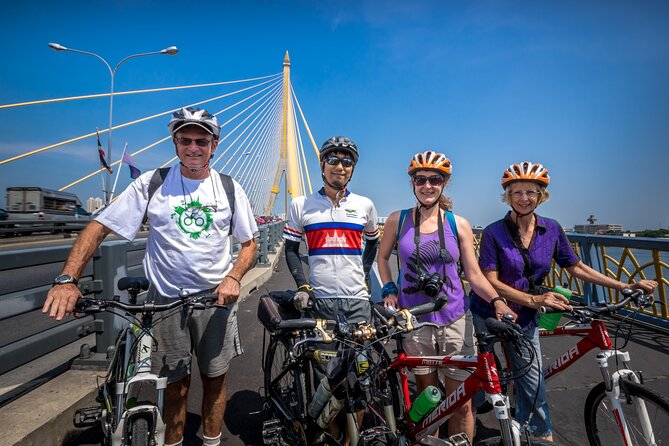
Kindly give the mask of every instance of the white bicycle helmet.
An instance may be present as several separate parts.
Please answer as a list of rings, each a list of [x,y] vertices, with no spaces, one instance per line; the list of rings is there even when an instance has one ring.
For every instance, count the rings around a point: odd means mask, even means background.
[[[187,107],[173,113],[173,116],[168,125],[171,135],[174,136],[181,129],[189,125],[195,125],[201,127],[209,133],[213,135],[215,139],[218,139],[220,135],[220,128],[216,117],[205,110],[191,107]]]

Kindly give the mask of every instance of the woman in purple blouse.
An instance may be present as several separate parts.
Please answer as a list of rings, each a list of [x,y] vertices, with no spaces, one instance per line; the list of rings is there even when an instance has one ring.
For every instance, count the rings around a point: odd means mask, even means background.
[[[540,164],[525,161],[511,166],[504,171],[501,183],[504,190],[503,199],[511,208],[504,218],[485,228],[481,242],[479,264],[484,274],[500,295],[507,299],[510,307],[518,316],[517,321],[536,350],[535,363],[515,384],[516,418],[523,429],[527,429],[537,437],[552,441],[553,435],[544,382],[541,373],[541,355],[537,325],[538,319],[537,309],[546,306],[562,310],[571,309],[566,298],[559,293],[547,292],[540,286],[550,271],[552,259],[559,266],[565,269],[573,276],[591,283],[619,290],[626,288],[639,289],[652,293],[658,285],[655,281],[644,280],[631,284],[623,283],[599,273],[581,262],[572,249],[558,221],[539,216],[535,212],[536,208],[548,199],[549,194],[546,189],[550,181],[547,169]],[[471,307],[476,327],[485,327],[484,320],[495,313],[486,300],[482,299],[475,288],[472,292]],[[515,369],[519,369],[527,365],[530,355],[526,350],[519,355],[513,348],[507,348],[505,353]],[[532,411],[531,422],[527,423]]]
[[[450,212],[450,201],[442,194],[451,174],[451,162],[443,154],[432,151],[415,154],[408,169],[414,194],[418,202],[416,206],[406,211],[394,211],[386,221],[378,257],[378,266],[380,277],[384,285],[382,293],[385,307],[406,308],[433,301],[437,297],[446,297],[447,302],[441,310],[424,316],[420,320],[436,323],[439,327],[425,327],[410,334],[404,343],[407,354],[421,356],[475,354],[471,315],[467,310],[466,301],[458,269],[459,262],[471,286],[487,302],[492,301],[498,294],[485,278],[478,266],[473,243],[473,232],[467,220]],[[469,401],[449,421],[449,435],[464,432],[473,440],[474,418]],[[436,367],[418,367],[413,369],[416,379],[418,393],[429,385],[439,386]],[[449,367],[445,372],[444,384],[447,395],[455,389],[470,375],[468,371]],[[398,284],[393,283],[389,263],[389,258],[397,242],[401,276]],[[493,304],[500,316],[511,312],[503,300],[499,297]],[[400,215],[405,216],[400,223]]]

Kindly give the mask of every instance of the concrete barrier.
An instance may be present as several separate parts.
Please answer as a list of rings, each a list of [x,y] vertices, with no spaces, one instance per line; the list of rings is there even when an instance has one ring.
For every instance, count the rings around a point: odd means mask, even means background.
[[[38,446],[62,444],[64,440],[76,434],[77,430],[73,426],[72,419],[77,408],[95,406],[98,376],[104,375],[104,372],[92,370],[69,370],[0,409],[0,426],[3,426],[3,433],[0,437],[0,446],[18,445],[23,446]],[[269,264],[265,266],[258,265],[247,273],[242,279],[240,301],[244,300],[250,293],[264,284],[271,276],[280,256],[282,244],[269,257]]]

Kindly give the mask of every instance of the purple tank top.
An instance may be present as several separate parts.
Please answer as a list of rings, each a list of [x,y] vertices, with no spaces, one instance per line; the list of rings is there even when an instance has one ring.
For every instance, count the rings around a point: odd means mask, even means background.
[[[458,274],[459,247],[455,236],[452,232],[448,221],[444,215],[443,224],[445,243],[447,253],[444,278],[444,263],[439,256],[440,247],[438,231],[428,234],[421,234],[420,241],[420,268],[429,274],[437,272],[445,279],[441,292],[448,297],[448,303],[438,312],[430,313],[421,317],[421,321],[447,325],[461,317],[466,312],[466,305],[461,281]],[[401,276],[398,286],[400,290],[398,298],[401,307],[410,307],[429,302],[433,299],[415,288],[418,274],[416,267],[416,247],[414,241],[414,224],[410,213],[406,219],[398,246],[401,268]]]

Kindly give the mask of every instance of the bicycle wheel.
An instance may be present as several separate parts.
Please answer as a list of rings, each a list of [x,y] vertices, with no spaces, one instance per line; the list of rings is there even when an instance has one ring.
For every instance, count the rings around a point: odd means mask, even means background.
[[[643,385],[627,381],[621,381],[622,393],[628,396],[626,400],[621,401],[622,408],[632,442],[635,446],[656,445],[669,445],[669,400]],[[600,383],[591,390],[586,400],[584,414],[586,429],[590,445],[599,446],[609,446],[624,445],[615,416],[612,410],[610,401],[605,392],[605,383]],[[642,423],[637,410],[641,401],[645,404],[650,423],[650,427],[654,436],[654,443],[645,437],[642,427]]]
[[[273,336],[266,354],[264,377],[265,393],[265,402],[268,407],[270,418],[277,418],[281,421],[282,429],[274,431],[286,445],[306,445],[306,435],[304,429],[307,403],[306,398],[306,379],[304,370],[308,365],[301,362],[291,362],[289,356],[293,343],[292,339],[279,336]]]
[[[137,417],[139,418],[135,418],[131,421],[130,432],[130,441],[127,443],[132,446],[149,446],[149,424],[146,418]]]

